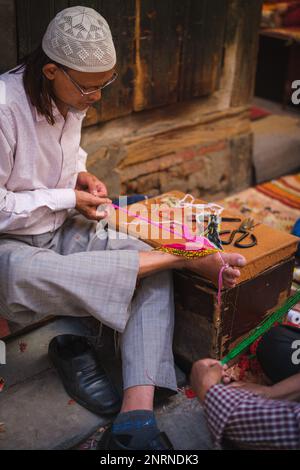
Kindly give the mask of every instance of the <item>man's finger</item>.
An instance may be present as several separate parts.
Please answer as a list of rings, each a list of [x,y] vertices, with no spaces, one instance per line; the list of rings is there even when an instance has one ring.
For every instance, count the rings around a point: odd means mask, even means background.
[[[199,365],[200,364],[207,367],[211,367],[215,365],[221,365],[219,361],[215,360],[216,359],[206,358],[208,359],[203,359],[199,361]]]
[[[225,384],[230,384],[231,382],[231,378],[228,376],[223,376],[222,378],[222,382]]]
[[[100,197],[105,197],[107,196],[107,192],[96,190],[91,193],[92,194],[95,196]]]
[[[98,194],[97,187],[97,183],[92,180],[91,179],[88,183],[88,191],[92,194],[97,196]]]
[[[112,203],[111,199],[107,198],[99,197],[100,196],[95,196],[91,194],[89,200],[90,198],[90,202],[88,202],[92,205],[98,206],[102,204],[110,204]]]
[[[94,195],[96,196],[105,197],[107,196],[107,190],[106,186],[102,182],[95,178],[96,179],[92,181],[89,186],[89,192]]]
[[[244,385],[245,387],[245,383],[240,381],[235,381],[231,383],[230,386],[234,388],[243,388]]]
[[[98,195],[105,196],[107,196],[108,192],[107,194],[107,189],[104,183],[98,181],[97,186]]]
[[[96,209],[95,213],[96,211],[96,216],[100,218],[101,219],[105,218],[109,215],[108,211],[102,208],[98,209],[100,210]]]
[[[94,220],[99,221],[103,219],[107,216],[107,213],[104,211],[99,211],[99,212],[95,209],[89,209],[85,215],[89,220]]]

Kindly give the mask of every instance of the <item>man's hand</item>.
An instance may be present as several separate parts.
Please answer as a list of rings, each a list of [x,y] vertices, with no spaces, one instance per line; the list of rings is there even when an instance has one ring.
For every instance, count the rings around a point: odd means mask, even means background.
[[[107,213],[104,211],[100,211],[102,212],[97,211],[97,206],[105,204],[109,204],[113,201],[109,200],[111,199],[95,196],[85,191],[75,190],[76,198],[76,209],[87,218],[93,220],[100,220],[106,217]]]
[[[222,366],[220,362],[216,360],[210,359],[204,359],[196,362],[193,365],[191,373],[191,385],[194,391],[197,395],[200,401],[204,401],[207,391],[213,386],[223,381],[226,382],[228,381],[226,374],[227,366]]]
[[[102,197],[106,197],[108,193],[107,194],[107,189],[104,183],[100,181],[97,177],[88,172],[80,172],[78,175],[75,189],[81,191],[86,191],[91,194],[95,196]]]

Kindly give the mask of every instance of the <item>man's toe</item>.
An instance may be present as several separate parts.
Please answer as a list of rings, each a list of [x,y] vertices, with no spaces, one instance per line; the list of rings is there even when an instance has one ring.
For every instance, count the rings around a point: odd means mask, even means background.
[[[234,254],[230,254],[227,259],[227,263],[231,266],[235,266],[235,267],[239,266],[240,267],[245,266],[246,262],[246,260],[243,256],[239,254],[233,253]]]

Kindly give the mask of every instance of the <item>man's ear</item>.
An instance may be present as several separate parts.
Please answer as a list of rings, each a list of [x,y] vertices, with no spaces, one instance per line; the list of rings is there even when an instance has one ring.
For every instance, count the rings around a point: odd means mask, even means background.
[[[50,80],[54,80],[57,72],[58,71],[58,67],[55,64],[49,63],[42,68],[43,73],[46,77],[46,78]]]

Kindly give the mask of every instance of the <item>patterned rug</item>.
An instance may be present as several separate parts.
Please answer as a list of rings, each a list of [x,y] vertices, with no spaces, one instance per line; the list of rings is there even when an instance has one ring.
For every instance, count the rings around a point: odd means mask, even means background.
[[[300,216],[300,173],[295,175],[289,175],[251,188],[218,202],[222,205],[233,212],[238,212],[247,216],[251,215],[258,221],[277,229],[290,233],[296,221]]]

